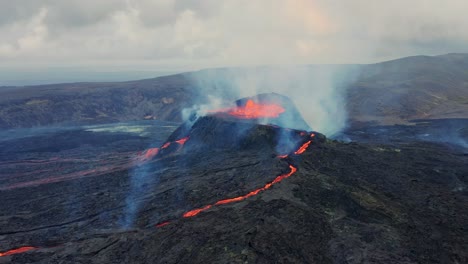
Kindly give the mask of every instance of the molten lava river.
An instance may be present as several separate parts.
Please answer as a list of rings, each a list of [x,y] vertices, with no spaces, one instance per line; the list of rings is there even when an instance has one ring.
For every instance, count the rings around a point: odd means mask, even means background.
[[[193,217],[215,206],[233,203],[242,201],[250,197],[252,197],[270,188],[274,185],[291,176],[297,172],[297,168],[289,162],[289,172],[279,175],[272,181],[267,183],[263,186],[257,189],[251,191],[247,194],[235,197],[223,199],[215,202],[211,204],[206,205],[200,208],[197,208],[186,212],[181,216],[184,218],[188,218]],[[310,139],[300,146],[297,150],[292,153],[292,155],[299,155],[304,153],[310,145],[315,134],[311,133],[310,135]],[[154,226],[159,227],[167,226],[171,221],[165,221],[159,223]],[[285,155],[278,155],[277,157],[281,159],[287,159],[290,154]]]

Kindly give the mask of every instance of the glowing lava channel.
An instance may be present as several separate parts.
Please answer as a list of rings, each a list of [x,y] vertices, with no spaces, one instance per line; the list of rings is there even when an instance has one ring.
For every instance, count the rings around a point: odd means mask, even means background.
[[[150,160],[159,153],[160,148],[150,148],[146,150],[145,150],[142,155],[138,157],[138,161],[141,162],[145,162]]]
[[[294,154],[299,155],[305,152],[307,148],[308,148],[312,141],[310,140],[308,141],[301,146],[298,150],[294,152]]]
[[[255,196],[261,192],[266,190],[270,188],[274,185],[291,176],[296,172],[297,172],[297,168],[291,164],[288,165],[290,170],[288,173],[282,174],[276,177],[273,181],[266,184],[262,187],[252,191],[244,195],[232,198],[220,200],[213,204],[207,205],[203,207],[185,212],[183,215],[184,218],[188,218],[193,217],[204,211],[208,210],[214,206],[222,205],[232,203],[239,202],[251,197]],[[308,148],[312,142],[312,140],[309,140],[299,147],[294,153],[295,155],[299,155],[304,153]],[[170,224],[169,220],[155,225],[157,227],[162,227]],[[288,155],[280,155],[279,158],[283,159],[288,157]],[[312,133],[310,136],[312,139],[315,135]]]
[[[159,227],[157,228],[165,226],[171,223],[168,221],[164,222],[163,222],[156,225],[156,227]]]
[[[177,143],[181,148],[189,139],[189,137],[185,137],[180,139],[179,139],[173,142],[167,142],[161,146],[161,149],[165,149],[169,147],[172,143]]]
[[[146,162],[150,160],[154,157],[158,155],[161,149],[165,149],[169,147],[172,143],[177,143],[179,146],[179,150],[189,139],[189,137],[185,137],[172,142],[167,142],[163,144],[160,148],[150,148],[144,151],[137,159],[140,162]]]
[[[28,246],[24,246],[15,249],[9,250],[5,252],[0,252],[0,257],[12,255],[26,252],[32,250],[37,249],[36,247]]]
[[[183,145],[188,141],[189,137],[185,137],[183,138],[182,138],[178,140],[174,141],[180,145]]]
[[[214,206],[232,203],[241,201],[253,196],[257,195],[257,194],[270,188],[275,184],[278,183],[294,174],[297,170],[297,168],[292,165],[289,165],[290,171],[290,172],[278,176],[271,182],[266,184],[262,187],[248,193],[248,194],[241,196],[220,200],[215,203],[212,205],[208,205],[204,207],[197,209],[192,210],[185,213],[183,215],[184,218],[192,217],[197,215],[202,212],[207,210]]]
[[[211,112],[216,113],[226,113],[231,116],[241,119],[249,119],[272,118],[276,118],[286,110],[280,105],[271,103],[258,103],[250,99],[249,99],[244,106],[239,106],[231,108],[217,110]]]

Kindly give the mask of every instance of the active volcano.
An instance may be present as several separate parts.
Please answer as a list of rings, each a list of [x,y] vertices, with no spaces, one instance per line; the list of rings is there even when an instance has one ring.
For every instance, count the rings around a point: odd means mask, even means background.
[[[269,189],[274,185],[291,176],[297,171],[297,167],[293,164],[294,157],[305,152],[314,139],[324,142],[325,136],[317,133],[277,126],[281,124],[289,124],[289,127],[308,127],[301,117],[288,113],[299,114],[292,103],[287,97],[274,94],[263,94],[238,100],[235,107],[211,111],[209,115],[197,119],[194,123],[188,122],[179,127],[158,150],[154,158],[159,159],[181,151],[186,154],[197,156],[215,155],[223,158],[223,152],[230,151],[247,151],[258,152],[258,158],[270,162],[272,157],[286,161],[288,171],[279,174],[272,180],[259,187],[248,190],[243,194],[215,201],[202,207],[187,211],[183,214],[184,218],[193,217],[213,207],[242,201]],[[159,227],[169,225],[170,221],[164,221],[155,225]],[[222,188],[230,188],[228,185]],[[268,123],[263,125],[258,123]]]
[[[364,145],[355,143],[347,144],[327,139],[324,135],[310,130],[290,100],[283,96],[268,94],[238,100],[233,106],[211,111],[207,116],[196,117],[179,126],[162,142],[143,151],[135,152],[135,145],[142,146],[136,138],[114,137],[112,147],[119,146],[124,154],[135,153],[124,163],[123,154],[108,156],[109,161],[119,157],[120,164],[108,163],[109,170],[94,168],[99,172],[81,177],[66,177],[72,165],[60,163],[60,170],[64,175],[50,179],[50,172],[40,174],[42,166],[34,167],[38,173],[34,183],[11,182],[1,186],[0,262],[25,263],[308,263],[394,263],[398,262],[415,263],[466,262],[468,236],[465,225],[468,220],[466,187],[468,179],[467,157],[438,146],[413,142],[396,146],[368,143]],[[19,163],[2,156],[2,165],[15,175]],[[55,140],[67,141],[82,132],[68,132]],[[54,148],[56,159],[47,163],[59,162],[67,152]],[[18,140],[1,145],[6,149],[18,146]],[[49,150],[42,148],[35,151],[44,157]],[[49,138],[33,138],[27,142],[41,142]],[[100,144],[108,135],[103,133]],[[31,160],[31,150],[26,156]],[[18,150],[17,157],[24,157]]]

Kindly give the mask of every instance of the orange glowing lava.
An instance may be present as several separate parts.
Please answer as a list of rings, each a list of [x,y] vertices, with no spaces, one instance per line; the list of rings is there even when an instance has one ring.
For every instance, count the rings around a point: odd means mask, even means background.
[[[183,215],[184,218],[192,217],[197,215],[202,212],[207,210],[214,206],[232,203],[241,201],[253,196],[257,195],[257,194],[270,188],[275,184],[280,182],[284,179],[289,177],[294,174],[297,170],[297,168],[292,165],[289,165],[290,171],[287,173],[278,176],[271,182],[266,184],[262,187],[252,191],[242,196],[220,200],[215,203],[212,205],[208,205],[204,207],[197,209],[192,210],[185,213]]]
[[[189,140],[189,137],[185,137],[172,142],[167,142],[162,145],[161,148],[150,148],[138,154],[136,158],[136,161],[141,164],[149,161],[159,154],[160,150],[168,148],[172,143],[177,143],[179,147],[178,148],[179,151],[185,143]]]
[[[149,149],[148,149],[144,152],[143,156],[144,158],[142,159],[146,160],[149,160],[158,154],[159,150],[159,148],[151,148]]]
[[[211,205],[207,205],[207,206],[197,209],[192,210],[185,213],[183,215],[184,218],[192,217],[197,215],[201,212],[209,209],[213,206]]]
[[[226,109],[222,109],[214,112],[223,112],[240,119],[249,119],[270,118],[277,118],[282,113],[286,111],[281,105],[270,103],[258,103],[250,99],[249,99],[244,106],[239,106],[231,108]]]
[[[264,191],[268,189],[275,184],[280,182],[284,179],[289,177],[294,174],[297,170],[297,168],[289,164],[290,172],[278,176],[270,183],[264,184],[266,185],[249,193],[245,195],[233,198],[221,200],[215,203],[215,205],[218,205],[231,203],[241,201],[248,198],[256,195],[262,191]]]
[[[168,221],[164,222],[162,222],[158,224],[154,225],[158,228],[171,224],[170,223],[169,221]]]
[[[305,152],[307,148],[308,148],[312,141],[310,140],[308,141],[301,146],[298,150],[294,152],[294,154],[299,155]]]
[[[174,141],[177,143],[181,145],[183,145],[188,141],[189,137],[185,137],[183,138],[182,138],[178,140]]]
[[[24,246],[19,248],[14,249],[4,252],[0,252],[0,257],[12,255],[21,253],[35,249],[36,249],[36,247],[28,246]]]

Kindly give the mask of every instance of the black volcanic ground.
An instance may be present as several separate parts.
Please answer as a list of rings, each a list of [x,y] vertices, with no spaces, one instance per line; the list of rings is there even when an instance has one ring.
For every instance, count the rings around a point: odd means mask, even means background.
[[[468,165],[468,54],[448,54],[440,56],[418,56],[369,65],[308,66],[304,68],[309,77],[332,72],[337,79],[348,79],[339,88],[344,90],[349,122],[346,130],[327,139],[318,134],[304,154],[278,158],[277,136],[286,132],[277,126],[257,125],[220,116],[199,119],[194,127],[180,125],[181,110],[214,96],[227,100],[239,99],[223,82],[201,93],[194,80],[201,76],[232,77],[229,69],[216,69],[130,82],[82,83],[0,88],[0,263],[468,263]],[[213,206],[193,217],[184,219],[183,214],[225,199],[245,195],[290,172],[290,164],[298,171],[266,190],[239,202]],[[288,110],[301,130],[308,127],[296,112]],[[21,254],[1,255],[24,246],[35,247]],[[309,135],[294,132],[302,143]],[[253,74],[269,73],[271,69],[259,68]],[[172,143],[155,155],[167,140]],[[243,137],[233,137],[232,131],[242,132]],[[189,135],[189,141],[174,142]],[[238,70],[241,77],[249,71]]]
[[[348,143],[317,137],[303,155],[292,155],[287,159],[279,159],[272,144],[277,127],[248,125],[248,144],[234,146],[217,142],[229,136],[218,132],[233,126],[232,121],[209,117],[196,126],[198,130],[182,149],[177,148],[144,164],[140,162],[146,148],[161,146],[176,127],[173,123],[145,122],[94,127],[76,128],[44,133],[33,137],[22,137],[19,132],[0,142],[2,182],[0,186],[0,252],[24,246],[39,247],[26,253],[0,257],[0,263],[308,263],[463,263],[468,261],[468,210],[468,156],[464,147],[424,141],[418,135],[437,134],[442,126],[425,122],[426,129],[416,126],[363,126],[348,131],[342,136],[360,141]],[[191,218],[182,218],[183,213],[223,199],[243,195],[270,182],[277,176],[288,172],[289,162],[298,168],[296,173],[265,191],[238,203],[215,206]],[[212,141],[206,148],[192,142],[201,136]],[[167,226],[155,227],[166,221],[171,221]]]

